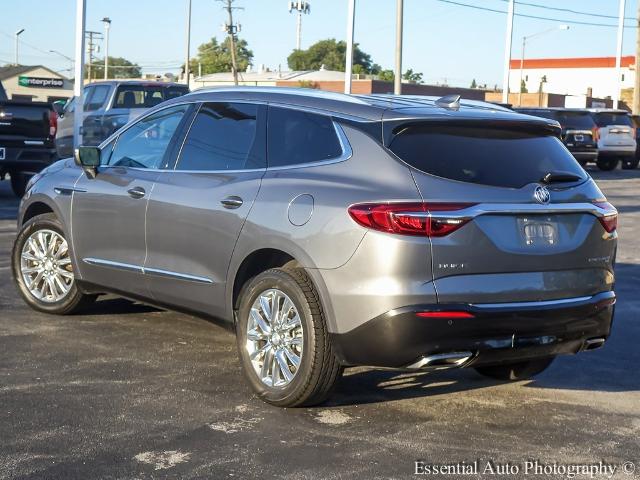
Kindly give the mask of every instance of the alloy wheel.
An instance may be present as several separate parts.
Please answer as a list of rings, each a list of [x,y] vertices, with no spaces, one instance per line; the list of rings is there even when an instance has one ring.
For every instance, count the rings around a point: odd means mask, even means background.
[[[23,246],[20,259],[20,271],[25,286],[32,296],[38,300],[47,303],[54,303],[63,300],[70,292],[74,279],[67,241],[58,232],[48,229],[42,229],[34,232],[28,237]]]
[[[267,386],[275,388],[285,387],[290,384],[299,370],[303,352],[303,344],[304,334],[298,310],[291,299],[282,291],[278,289],[269,289],[258,295],[251,308],[248,319],[247,329],[246,348],[253,367],[260,380]]]

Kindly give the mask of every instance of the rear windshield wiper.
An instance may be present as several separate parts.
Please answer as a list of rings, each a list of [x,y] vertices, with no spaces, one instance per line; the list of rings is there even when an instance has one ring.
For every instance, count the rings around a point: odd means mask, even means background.
[[[555,172],[548,172],[540,181],[548,184],[552,183],[571,182],[582,180],[582,176],[569,172],[564,172],[559,171]]]

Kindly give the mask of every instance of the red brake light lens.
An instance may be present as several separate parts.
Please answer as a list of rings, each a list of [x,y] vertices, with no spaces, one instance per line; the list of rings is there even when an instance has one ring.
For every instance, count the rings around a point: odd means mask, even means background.
[[[598,217],[599,221],[607,233],[612,233],[617,229],[618,213],[614,206],[606,201],[595,201],[592,203],[600,208],[606,210],[603,216]]]
[[[463,311],[429,311],[427,312],[419,312],[415,314],[419,317],[426,318],[473,318],[475,317],[472,313]]]
[[[384,232],[406,235],[437,237],[445,236],[462,227],[470,219],[456,216],[447,217],[446,212],[458,211],[474,205],[469,203],[427,203],[418,202],[414,203],[370,203],[353,205],[348,210],[350,215],[356,222],[365,227]],[[435,214],[432,212],[442,212],[442,214]]]
[[[58,114],[54,111],[49,111],[49,136],[51,137],[55,137],[57,130]]]

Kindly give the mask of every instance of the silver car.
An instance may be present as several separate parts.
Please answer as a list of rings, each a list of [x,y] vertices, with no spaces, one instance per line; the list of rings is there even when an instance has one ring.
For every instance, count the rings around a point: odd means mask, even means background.
[[[278,406],[310,405],[324,401],[347,365],[425,370],[471,366],[484,375],[505,380],[527,378],[544,370],[557,355],[599,348],[609,336],[613,315],[617,212],[560,141],[557,122],[521,115],[489,104],[460,101],[458,97],[351,96],[301,89],[263,88],[226,88],[198,91],[159,105],[96,147],[80,147],[75,158],[59,161],[32,179],[22,201],[12,263],[16,283],[27,304],[40,311],[61,314],[76,312],[106,291],[159,306],[217,317],[235,329],[239,355],[247,380],[261,399]]]

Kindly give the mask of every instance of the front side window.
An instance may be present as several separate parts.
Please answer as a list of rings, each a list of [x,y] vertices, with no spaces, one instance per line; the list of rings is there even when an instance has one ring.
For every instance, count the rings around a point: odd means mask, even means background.
[[[165,164],[164,160],[171,142],[185,113],[189,107],[185,104],[158,111],[142,119],[125,130],[119,137],[110,157],[109,166],[120,166],[140,168],[159,168]]]
[[[97,85],[99,86],[92,87],[89,93],[85,102],[84,109],[86,111],[94,111],[100,109],[104,104],[110,89],[109,85]]]
[[[207,171],[237,170],[261,168],[265,167],[264,156],[264,142],[261,138],[259,123],[260,106],[252,104],[220,102],[222,103],[206,103],[201,106],[185,139],[176,169],[192,171],[202,170]]]
[[[339,158],[342,154],[342,147],[331,117],[286,108],[270,107],[268,122],[268,167],[277,167],[303,164]]]

